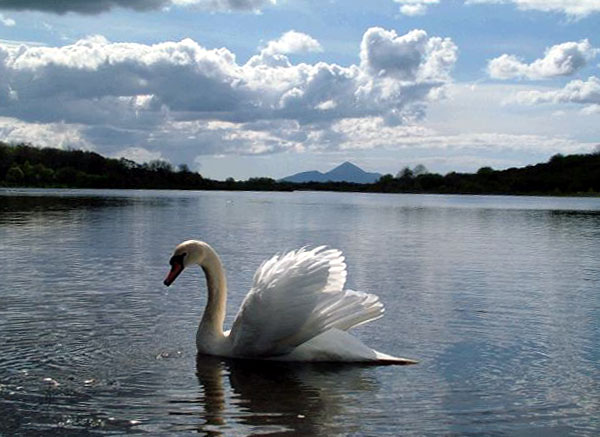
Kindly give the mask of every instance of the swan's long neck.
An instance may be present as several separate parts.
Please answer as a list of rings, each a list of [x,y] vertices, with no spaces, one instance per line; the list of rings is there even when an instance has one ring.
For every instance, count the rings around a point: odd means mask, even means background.
[[[225,272],[221,262],[216,252],[209,247],[205,248],[205,256],[201,265],[206,276],[208,292],[208,297],[206,307],[198,329],[198,336],[207,339],[217,340],[224,337],[223,326],[225,316],[226,308],[227,286]]]

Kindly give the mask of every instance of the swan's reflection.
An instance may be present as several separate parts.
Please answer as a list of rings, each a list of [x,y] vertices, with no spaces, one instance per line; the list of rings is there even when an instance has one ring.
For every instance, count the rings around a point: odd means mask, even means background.
[[[241,432],[251,435],[323,435],[346,434],[359,431],[355,421],[343,420],[345,416],[360,407],[360,403],[366,392],[376,391],[377,385],[368,368],[363,366],[332,364],[306,364],[245,360],[229,360],[203,355],[197,355],[197,374],[202,393],[198,400],[203,406],[201,433],[213,436],[237,434]]]

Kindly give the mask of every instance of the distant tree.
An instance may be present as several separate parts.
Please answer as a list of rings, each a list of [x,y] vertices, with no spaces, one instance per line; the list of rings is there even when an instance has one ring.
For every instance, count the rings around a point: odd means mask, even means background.
[[[246,189],[259,190],[271,190],[275,188],[276,182],[274,179],[266,177],[255,177],[249,179],[244,183],[242,183],[242,187]]]
[[[122,158],[119,159],[119,163],[128,169],[131,169],[139,167],[139,166],[136,162],[122,157]]]
[[[75,183],[77,176],[77,170],[71,167],[64,167],[59,169],[56,173],[56,178],[59,183],[67,185],[71,185]]]
[[[11,147],[4,143],[0,142],[0,175],[6,175],[6,172],[12,167],[14,150]]]
[[[383,176],[374,184],[359,184],[340,182],[294,184],[279,182],[269,178],[252,178],[246,181],[237,181],[232,178],[222,181],[207,179],[183,166],[178,166],[176,173],[168,162],[159,160],[140,165],[128,160],[106,158],[92,152],[77,150],[68,151],[48,148],[41,149],[26,144],[8,145],[0,141],[0,184],[11,186],[51,186],[111,188],[197,189],[262,190],[317,190],[428,193],[551,194],[576,194],[583,193],[596,195],[600,193],[600,145],[595,148],[595,153],[572,155],[555,155],[546,163],[502,170],[494,170],[490,167],[482,167],[475,173],[449,173],[445,176],[433,173],[422,174],[423,168],[418,165],[412,169],[405,167],[396,178],[389,174]]]
[[[25,181],[29,183],[34,183],[36,182],[35,171],[34,166],[32,166],[28,159],[21,167],[23,171],[25,177]]]
[[[9,169],[6,175],[6,181],[10,183],[14,183],[16,184],[20,183],[24,180],[25,176],[24,173],[18,165],[15,165]]]
[[[190,171],[190,170],[187,164],[183,163],[178,165],[178,170],[181,173],[189,173]]]
[[[225,185],[226,189],[234,189],[237,183],[233,177],[228,177],[225,181]]]
[[[158,159],[159,160],[153,160],[147,163],[147,166],[150,171],[163,172],[172,172],[173,168],[171,164],[167,161]]]
[[[600,155],[600,144],[599,144],[595,146],[593,154],[598,155]]]
[[[379,184],[384,184],[392,182],[394,178],[391,174],[385,174],[380,177],[377,182]]]
[[[419,164],[415,166],[412,171],[414,176],[419,176],[424,175],[429,173],[428,169],[422,164]]]
[[[406,166],[397,174],[396,178],[401,179],[412,179],[414,176],[413,170],[412,170],[407,166]]]
[[[54,175],[54,171],[46,167],[41,163],[37,163],[33,169],[35,174],[35,178],[38,183],[46,184],[52,182]]]
[[[422,188],[427,191],[435,190],[439,190],[443,186],[444,182],[444,177],[438,174],[433,174],[430,173],[423,175],[419,178],[419,182]]]
[[[385,174],[380,177],[375,183],[376,191],[387,192],[392,192],[396,190],[397,181],[392,174]]]

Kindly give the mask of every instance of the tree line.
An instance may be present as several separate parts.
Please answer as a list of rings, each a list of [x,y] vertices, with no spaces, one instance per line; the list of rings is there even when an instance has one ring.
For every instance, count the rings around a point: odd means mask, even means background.
[[[94,152],[78,150],[63,150],[52,148],[39,148],[26,144],[11,145],[0,142],[0,186],[11,187],[74,188],[169,189],[215,190],[257,190],[278,189],[271,184],[273,180],[266,178],[254,178],[247,181],[218,181],[206,178],[196,172],[190,171],[187,165],[183,164],[175,168],[168,162],[161,160],[155,160],[142,164],[123,158],[117,159],[104,157]]]
[[[600,148],[595,153],[566,155],[558,154],[551,157],[548,162],[519,168],[511,168],[504,170],[495,170],[490,167],[482,167],[475,173],[463,173],[451,172],[444,176],[427,172],[422,165],[418,166],[413,170],[405,168],[394,177],[390,175],[383,176],[375,183],[376,191],[387,192],[459,194],[513,194],[542,195],[600,195]]]
[[[0,186],[9,187],[119,188],[134,189],[248,190],[263,191],[284,191],[301,190],[403,193],[509,194],[570,195],[577,194],[600,195],[600,148],[593,154],[555,155],[546,163],[502,170],[495,170],[489,167],[482,167],[475,173],[461,173],[453,172],[443,175],[428,172],[424,166],[419,165],[412,169],[405,167],[396,175],[386,174],[373,184],[361,184],[345,182],[317,182],[297,183],[277,181],[270,178],[251,178],[245,181],[237,181],[232,178],[222,181],[210,179],[192,171],[184,164],[176,168],[166,161],[156,160],[141,164],[123,158],[117,159],[104,157],[94,152],[78,150],[63,150],[52,148],[37,148],[27,144],[10,145],[0,142]]]

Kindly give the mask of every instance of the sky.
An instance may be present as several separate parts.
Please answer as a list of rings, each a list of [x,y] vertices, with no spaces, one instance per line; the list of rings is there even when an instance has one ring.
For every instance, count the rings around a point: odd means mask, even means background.
[[[244,179],[261,176],[279,178],[305,170],[327,171],[347,160],[368,171],[397,174],[403,167],[423,164],[432,172],[473,171],[486,165],[498,169],[541,163],[555,154],[586,153],[597,150],[600,139],[600,0],[91,0],[0,0],[0,141],[53,147],[92,150],[105,156],[129,158],[140,163],[162,158],[175,166],[183,164],[207,177]]]

